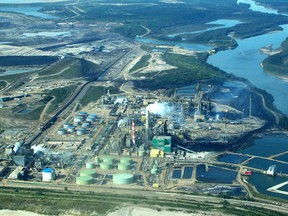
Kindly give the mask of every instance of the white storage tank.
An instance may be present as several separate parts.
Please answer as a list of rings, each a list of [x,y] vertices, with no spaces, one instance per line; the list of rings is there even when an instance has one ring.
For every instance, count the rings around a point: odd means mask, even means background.
[[[79,128],[77,131],[77,135],[84,135],[86,132],[85,128]]]
[[[82,125],[83,128],[86,128],[90,127],[90,122],[84,122]]]
[[[64,128],[60,128],[59,130],[58,128],[57,134],[60,135],[65,135],[66,134],[66,130]]]
[[[54,180],[55,180],[55,170],[52,168],[46,167],[48,168],[44,168],[42,172],[42,181],[45,182],[50,182]]]
[[[87,112],[82,111],[78,113],[79,116],[83,116],[85,117],[89,114]]]
[[[69,122],[65,122],[63,125],[64,129],[68,129],[71,124]]]
[[[74,123],[82,123],[84,121],[84,117],[82,116],[75,116],[74,121]]]
[[[74,133],[75,131],[75,127],[71,125],[70,125],[67,130],[69,133]]]

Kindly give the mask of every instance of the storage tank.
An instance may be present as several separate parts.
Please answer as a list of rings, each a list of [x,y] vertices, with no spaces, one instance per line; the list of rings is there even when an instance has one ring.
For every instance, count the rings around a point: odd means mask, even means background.
[[[128,173],[117,173],[119,174],[114,174],[113,177],[113,182],[114,184],[123,185],[130,184],[134,182],[134,176],[132,174]]]
[[[88,185],[93,183],[93,178],[90,176],[78,176],[76,179],[76,184],[79,185]]]
[[[68,129],[71,124],[69,122],[65,122],[63,125],[64,129]]]
[[[77,131],[77,135],[84,135],[86,132],[87,131],[83,128],[79,128]]]
[[[84,117],[82,116],[75,116],[74,121],[74,123],[82,123],[84,121]]]
[[[126,162],[122,162],[118,164],[118,170],[122,171],[126,171],[130,169],[130,163]]]
[[[96,171],[93,169],[84,169],[80,171],[80,176],[86,176],[95,177],[96,175]]]
[[[74,133],[75,131],[75,127],[71,125],[70,125],[67,130],[69,133]]]
[[[90,127],[90,123],[89,122],[85,122],[83,123],[82,124],[82,128],[89,128]]]
[[[97,165],[101,164],[99,163],[101,162],[99,157],[97,155],[95,158],[95,164]]]
[[[97,117],[96,114],[92,114],[88,115],[88,116],[86,120],[88,122],[95,122]]]
[[[87,162],[86,164],[86,168],[91,169],[93,169],[95,166],[94,162]]]
[[[80,116],[83,116],[85,117],[89,114],[87,112],[81,111],[77,114]]]
[[[107,170],[112,169],[113,166],[111,162],[104,162],[100,163],[100,168],[103,170]]]
[[[44,168],[42,172],[42,181],[45,182],[49,182],[55,179],[55,170],[52,168],[46,167],[48,168]]]
[[[58,135],[65,135],[66,134],[66,130],[63,128],[59,128],[57,132]]]
[[[120,159],[120,163],[129,163],[130,164],[132,160],[130,160],[132,159],[128,157],[124,157]]]
[[[110,156],[107,156],[103,157],[103,162],[107,162],[112,163],[114,162],[114,157]]]

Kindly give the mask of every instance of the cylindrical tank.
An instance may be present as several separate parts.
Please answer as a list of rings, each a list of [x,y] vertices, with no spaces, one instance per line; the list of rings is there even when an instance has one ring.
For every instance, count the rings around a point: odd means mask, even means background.
[[[68,129],[71,124],[69,122],[65,122],[63,125],[64,129]]]
[[[88,113],[83,111],[82,111],[77,114],[80,116],[87,116]]]
[[[126,162],[122,162],[118,164],[118,170],[122,171],[126,171],[129,170],[130,167],[130,163]]]
[[[96,171],[93,169],[84,169],[80,171],[80,176],[88,176],[95,177],[96,175]]]
[[[119,174],[114,174],[113,177],[113,183],[116,184],[122,185],[129,184],[133,183],[134,179],[134,176],[132,174],[128,173],[117,173]]]
[[[97,155],[95,158],[95,164],[97,165],[101,164],[99,163],[101,162],[99,157]]]
[[[80,176],[76,178],[76,184],[79,185],[87,185],[92,184],[93,180],[94,179],[90,176]]]
[[[90,123],[89,122],[85,122],[83,123],[82,124],[82,128],[86,128],[90,127]]]
[[[86,168],[91,169],[93,169],[95,166],[94,162],[87,162],[86,164]]]
[[[49,182],[55,179],[55,170],[52,168],[47,168],[49,167],[45,168],[44,168],[42,172],[42,181],[45,182]]]
[[[84,117],[82,116],[75,116],[74,121],[74,123],[82,123],[84,121]]]
[[[96,120],[97,116],[96,114],[89,114],[88,117],[93,118],[95,118]]]
[[[112,163],[114,162],[114,157],[110,156],[107,156],[103,157],[103,162],[107,162]]]
[[[67,130],[69,133],[74,133],[75,131],[75,127],[71,125],[70,125]]]
[[[83,128],[79,128],[77,131],[77,135],[84,135],[86,132],[87,131]]]
[[[132,159],[128,157],[124,157],[120,159],[120,162],[123,163],[129,163],[130,164],[132,160],[130,160]]]
[[[112,163],[108,162],[103,162],[101,163],[100,164],[100,168],[103,170],[107,170],[112,169],[113,166]]]
[[[60,135],[65,135],[66,134],[66,130],[64,128],[60,128],[59,130],[58,128],[57,134]]]

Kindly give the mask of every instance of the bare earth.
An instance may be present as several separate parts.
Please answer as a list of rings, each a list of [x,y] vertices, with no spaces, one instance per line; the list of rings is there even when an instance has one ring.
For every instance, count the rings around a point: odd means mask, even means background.
[[[224,214],[216,210],[208,212],[201,211],[197,212],[189,213],[178,211],[169,211],[161,209],[160,211],[153,209],[143,207],[125,206],[127,207],[122,207],[122,208],[112,212],[108,213],[107,216],[156,216],[154,215],[161,216],[176,216],[174,215],[181,216],[208,216],[206,215],[213,216],[224,216]],[[45,215],[33,213],[34,212],[22,211],[2,210],[0,210],[0,216],[45,216]],[[75,214],[78,215],[80,214]]]
[[[32,212],[24,211],[20,211],[4,210],[0,210],[0,216],[45,216],[43,215],[37,214]]]
[[[223,216],[225,215],[221,213],[216,211],[214,212],[197,212],[189,213],[178,211],[170,211],[162,210],[158,211],[154,209],[152,209],[141,207],[137,207],[127,206],[115,211],[108,214],[107,216],[152,216],[176,216],[174,215],[181,216],[202,216],[206,215],[213,216]]]

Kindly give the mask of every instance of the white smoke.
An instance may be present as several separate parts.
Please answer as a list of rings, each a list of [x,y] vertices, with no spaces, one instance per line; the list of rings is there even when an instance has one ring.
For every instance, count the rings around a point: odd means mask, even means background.
[[[118,122],[117,126],[120,127],[124,124],[125,124],[129,121],[126,119],[120,119]]]
[[[43,146],[39,145],[37,146],[35,145],[31,147],[34,151],[34,155],[35,154],[38,152],[42,152],[43,154],[46,150]]]
[[[21,143],[20,142],[16,142],[13,148],[14,153],[17,153],[21,146]]]
[[[164,116],[168,114],[172,111],[170,106],[169,106],[167,102],[160,103],[156,102],[154,104],[150,104],[146,107],[146,111],[150,111],[148,112],[158,115]]]

